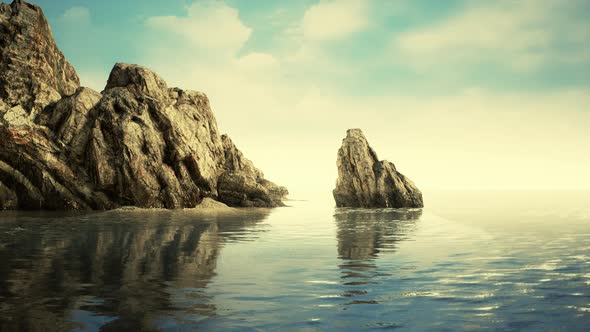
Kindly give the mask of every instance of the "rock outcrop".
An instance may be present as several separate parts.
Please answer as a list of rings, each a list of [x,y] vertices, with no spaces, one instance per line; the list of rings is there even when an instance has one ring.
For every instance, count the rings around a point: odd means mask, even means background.
[[[38,6],[19,0],[15,0],[11,5],[0,3],[0,99],[10,108],[20,105],[28,112],[36,113],[49,104],[58,100],[62,97],[73,94],[80,85],[79,79],[73,67],[58,48],[51,34],[51,30],[41,10]]]
[[[20,0],[16,0],[10,5],[0,4],[0,161],[0,209],[48,209],[52,210],[111,209],[123,206],[135,206],[145,208],[192,208],[208,197],[233,206],[275,207],[281,204],[288,191],[265,179],[262,173],[236,148],[228,137],[220,134],[207,97],[203,93],[168,87],[165,81],[147,68],[121,63],[115,64],[102,94],[80,85],[76,73],[55,45],[50,29],[40,8]]]
[[[225,158],[224,172],[218,182],[219,200],[231,206],[257,207],[272,206],[282,206],[281,198],[286,196],[289,193],[285,187],[278,186],[272,182],[265,179],[263,173],[254,166],[252,162],[244,157],[227,135],[222,135],[222,139]]]
[[[337,207],[367,207],[415,208],[423,207],[422,194],[412,181],[397,171],[393,163],[386,161],[379,161],[375,152],[369,145],[365,137],[360,129],[349,129],[339,150],[337,159],[338,175],[336,187],[333,192]]]

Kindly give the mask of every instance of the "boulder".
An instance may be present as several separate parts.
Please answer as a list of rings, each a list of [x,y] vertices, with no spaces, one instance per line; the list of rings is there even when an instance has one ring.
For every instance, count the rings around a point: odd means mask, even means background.
[[[337,162],[338,176],[336,187],[333,192],[337,207],[352,207],[375,208],[379,207],[398,208],[416,208],[423,207],[422,194],[412,181],[397,171],[393,163],[386,161],[379,161],[376,153],[371,147],[360,129],[349,129],[338,152]]]

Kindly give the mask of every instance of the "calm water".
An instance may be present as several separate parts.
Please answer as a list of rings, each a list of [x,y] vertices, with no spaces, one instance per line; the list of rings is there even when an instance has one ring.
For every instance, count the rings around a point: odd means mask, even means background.
[[[377,330],[424,331],[588,331],[590,320],[590,201],[589,193],[492,193],[484,194],[442,194],[429,196],[424,210],[392,210],[334,209],[329,197],[305,202],[293,202],[293,207],[271,210],[249,210],[234,214],[205,215],[192,212],[113,212],[76,215],[25,213],[0,213],[0,331],[352,331]]]

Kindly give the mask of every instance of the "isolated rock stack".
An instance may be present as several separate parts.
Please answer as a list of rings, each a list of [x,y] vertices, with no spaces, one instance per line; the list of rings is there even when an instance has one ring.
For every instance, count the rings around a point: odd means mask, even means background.
[[[0,3],[0,209],[110,209],[128,205],[149,208],[175,208],[194,207],[207,196],[232,206],[272,207],[281,205],[288,191],[265,179],[262,172],[244,157],[227,136],[220,135],[208,99],[203,93],[168,87],[162,78],[144,67],[119,63],[114,66],[104,91],[100,93],[80,86],[77,74],[56,46],[49,26],[40,8],[20,0],[16,0],[10,5]]]
[[[369,145],[365,137],[360,129],[349,129],[338,152],[337,164],[338,170],[338,177],[336,187],[333,192],[337,207],[369,207],[414,208],[423,207],[422,194],[412,181],[397,171],[393,163],[386,161],[379,161],[375,152]]]

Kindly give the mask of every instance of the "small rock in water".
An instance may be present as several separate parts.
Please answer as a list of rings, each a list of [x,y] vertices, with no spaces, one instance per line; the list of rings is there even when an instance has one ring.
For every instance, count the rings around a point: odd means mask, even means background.
[[[423,207],[422,194],[412,181],[397,171],[393,163],[386,161],[379,161],[375,152],[371,147],[360,129],[349,129],[338,152],[337,166],[338,170],[338,177],[336,187],[333,192],[337,207],[358,207],[373,208],[380,207],[403,208],[418,208]]]

